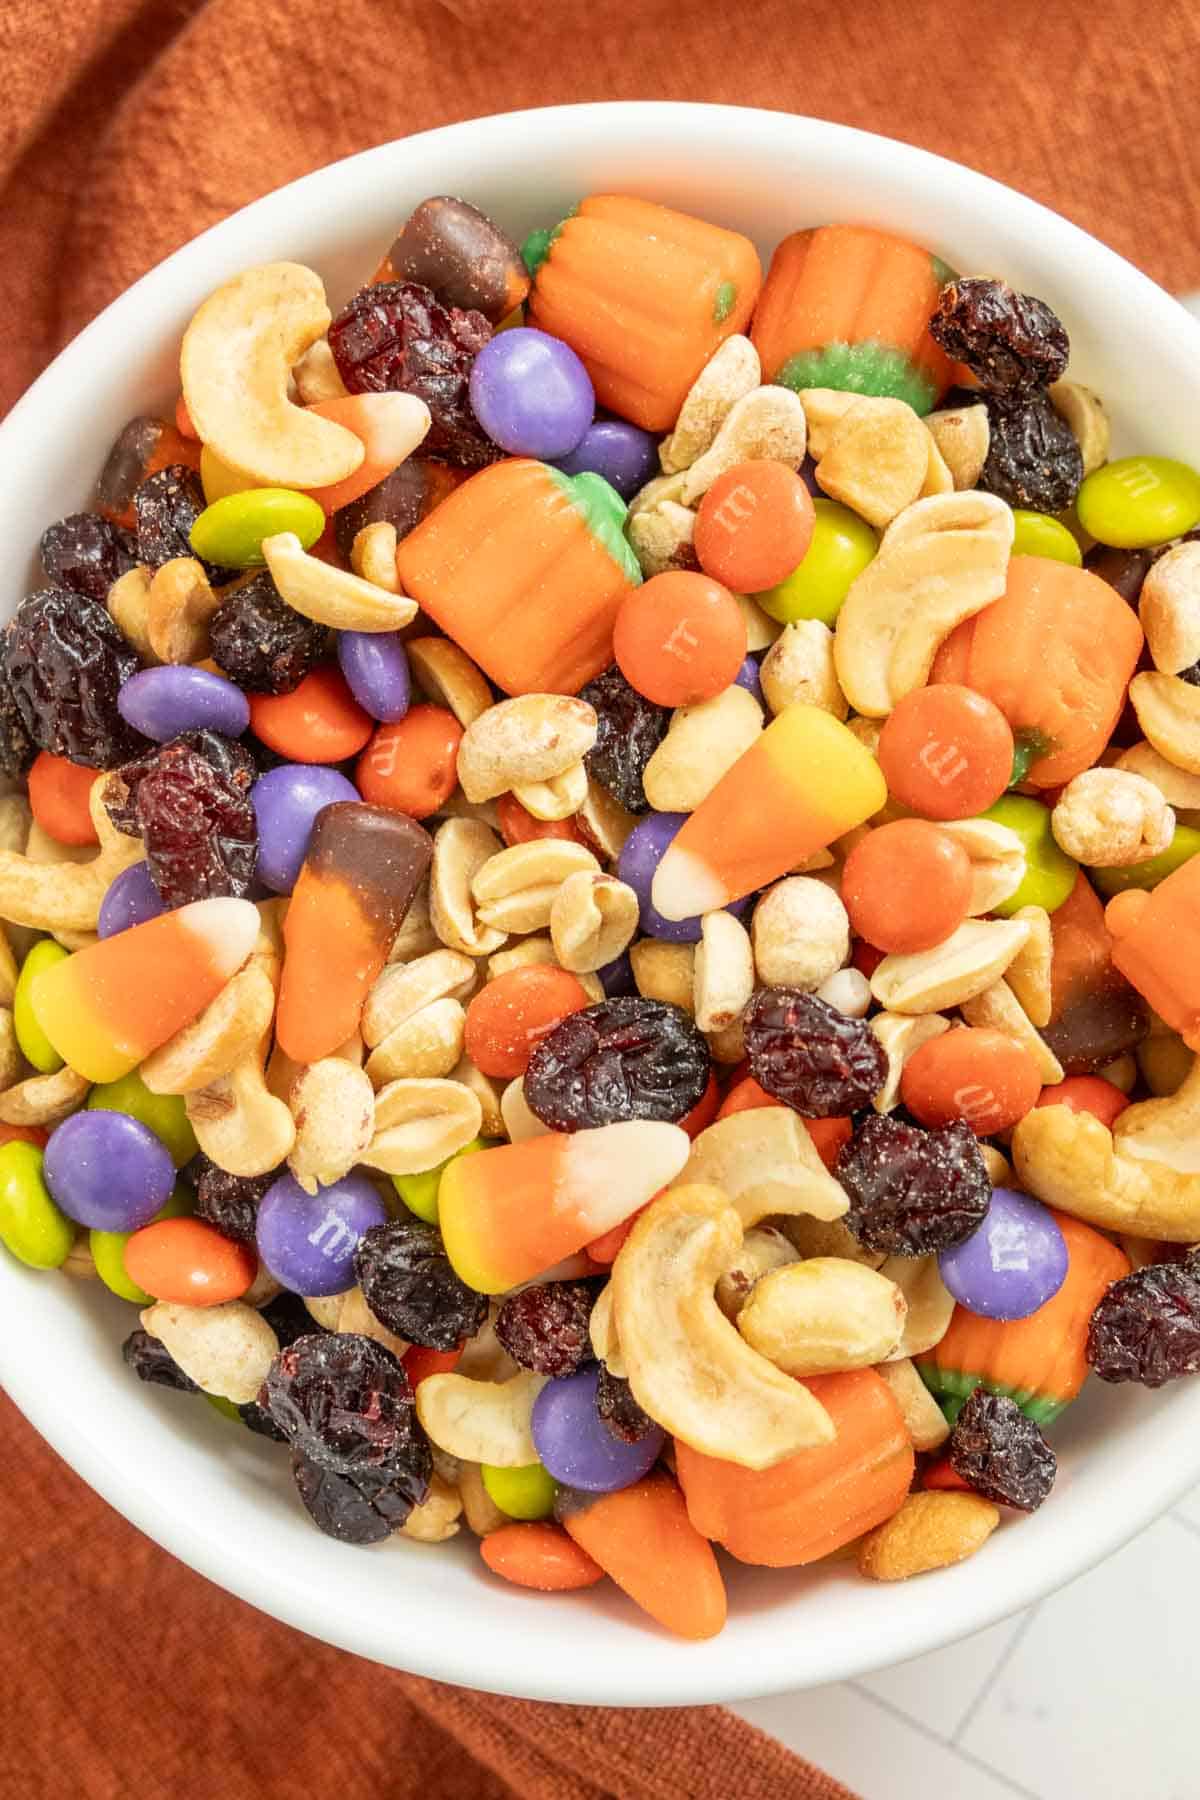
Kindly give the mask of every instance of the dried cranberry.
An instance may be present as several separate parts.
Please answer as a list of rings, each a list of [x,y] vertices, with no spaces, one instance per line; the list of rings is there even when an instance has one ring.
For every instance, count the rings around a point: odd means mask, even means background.
[[[209,730],[184,734],[120,769],[105,804],[117,829],[144,837],[148,870],[165,905],[172,908],[200,899],[225,896],[245,897],[253,885],[257,854],[257,822],[249,791],[257,771],[243,747]]]
[[[1086,1353],[1088,1364],[1109,1384],[1133,1381],[1154,1389],[1183,1375],[1200,1372],[1200,1267],[1193,1258],[1186,1261],[1146,1265],[1114,1283],[1095,1308],[1089,1328]]]
[[[983,1498],[1028,1512],[1036,1510],[1048,1496],[1056,1477],[1057,1459],[1037,1424],[1025,1414],[1013,1399],[976,1387],[960,1411],[947,1448],[953,1471]]]
[[[1014,291],[1006,282],[987,278],[961,277],[945,283],[929,326],[932,337],[949,355],[967,366],[989,395],[1012,396],[1051,383],[1065,372],[1069,355],[1069,340],[1064,327],[1050,307],[1038,297]]]
[[[3,670],[21,725],[35,746],[89,767],[110,768],[136,753],[146,741],[126,724],[117,710],[117,695],[122,684],[140,669],[139,659],[103,606],[66,588],[43,589],[24,601],[4,633]]]
[[[19,778],[27,772],[36,754],[36,748],[25,726],[8,681],[0,673],[0,773],[11,778]]]
[[[782,987],[761,989],[751,1001],[744,1018],[745,1043],[752,1075],[768,1093],[810,1118],[850,1114],[870,1104],[886,1078],[887,1060],[881,1044],[864,1020],[851,1018],[812,994],[797,989]]]
[[[1011,404],[989,403],[989,450],[977,486],[1000,497],[1013,507],[1057,514],[1073,504],[1083,478],[1082,456],[1077,440],[1042,388],[1015,397]]]
[[[349,564],[355,536],[368,524],[379,522],[389,523],[395,528],[398,539],[404,538],[461,479],[459,472],[438,461],[409,457],[367,493],[332,513],[335,539],[342,557]]]
[[[414,1503],[403,1482],[397,1483],[386,1476],[364,1472],[340,1472],[317,1463],[297,1451],[293,1453],[292,1472],[299,1495],[313,1521],[324,1534],[344,1543],[363,1545],[381,1542],[405,1523]]]
[[[493,333],[482,313],[441,306],[429,289],[413,282],[391,282],[365,287],[346,306],[329,328],[329,342],[340,374],[348,392],[404,391],[416,395],[428,405],[433,424],[423,446],[427,453],[465,468],[478,469],[499,459],[503,453],[482,431],[469,407],[468,384],[472,360]]]
[[[391,1331],[410,1342],[434,1349],[450,1350],[479,1330],[487,1314],[486,1296],[468,1287],[453,1270],[437,1227],[415,1218],[402,1218],[371,1227],[360,1239],[354,1257],[355,1273],[369,1310]]]
[[[991,1184],[976,1137],[963,1120],[931,1131],[894,1116],[875,1114],[862,1123],[840,1153],[834,1172],[851,1201],[843,1222],[862,1245],[879,1253],[918,1256],[947,1249],[965,1240],[983,1222],[991,1199]]]
[[[670,722],[670,711],[651,702],[634,689],[615,664],[582,688],[580,695],[596,711],[598,726],[596,742],[584,758],[590,776],[630,812],[641,813],[649,808],[643,784],[645,767],[665,736]]]
[[[122,1358],[141,1381],[189,1393],[199,1392],[197,1384],[185,1374],[161,1342],[142,1329],[135,1329],[122,1344]]]
[[[628,1381],[613,1375],[606,1365],[601,1364],[596,1396],[597,1412],[602,1422],[613,1437],[625,1443],[639,1442],[657,1428],[655,1421],[647,1414],[634,1397]]]
[[[524,1096],[533,1114],[553,1130],[571,1131],[631,1120],[679,1121],[698,1103],[707,1086],[711,1056],[705,1039],[682,1008],[657,1000],[631,996],[606,999],[567,1016],[533,1049],[524,1079]]]
[[[224,598],[209,622],[211,654],[222,671],[249,693],[285,694],[293,691],[327,653],[329,632],[296,612],[280,596],[269,572],[264,570]]]
[[[154,570],[176,557],[195,557],[190,541],[191,530],[206,504],[198,475],[183,464],[172,464],[148,476],[135,490],[133,502],[137,525],[138,559]],[[211,584],[218,585],[233,579],[237,572],[199,559]]]
[[[275,1358],[257,1398],[285,1434],[294,1448],[323,1467],[353,1474],[375,1473],[396,1484],[417,1505],[425,1498],[432,1472],[432,1452],[416,1417],[411,1387],[404,1366],[380,1343],[356,1333],[314,1333],[297,1339]]]
[[[523,1289],[506,1299],[497,1315],[495,1330],[501,1345],[520,1366],[555,1378],[570,1375],[593,1358],[588,1326],[596,1295],[596,1285],[580,1279],[540,1283]]]
[[[136,547],[130,535],[98,513],[77,513],[69,516],[48,527],[42,536],[40,550],[43,566],[50,584],[67,588],[103,603],[112,584],[137,562]]]
[[[230,1239],[250,1245],[255,1245],[257,1209],[260,1200],[277,1177],[278,1170],[256,1177],[238,1177],[227,1172],[205,1158],[195,1183],[195,1215]]]
[[[237,1410],[242,1421],[249,1430],[274,1442],[287,1443],[286,1434],[275,1423],[268,1412],[255,1401],[237,1405]]]
[[[260,1308],[261,1315],[275,1333],[281,1349],[287,1348],[301,1337],[320,1333],[323,1328],[317,1325],[300,1296],[285,1289]]]

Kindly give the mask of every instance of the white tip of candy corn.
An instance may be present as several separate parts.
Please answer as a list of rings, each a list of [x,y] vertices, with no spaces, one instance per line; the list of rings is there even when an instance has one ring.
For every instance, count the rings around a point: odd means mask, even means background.
[[[710,867],[691,852],[673,843],[667,850],[654,875],[651,893],[652,904],[665,919],[675,921],[693,917],[725,906],[731,898]]]
[[[624,1220],[681,1172],[692,1149],[687,1135],[678,1125],[653,1121],[627,1121],[572,1134],[566,1149],[562,1191],[591,1237],[599,1236]]]
[[[260,929],[260,918],[256,907],[247,900],[221,897],[194,902],[178,909],[175,917],[192,937],[199,940],[218,978],[228,978],[238,970],[251,954]]]

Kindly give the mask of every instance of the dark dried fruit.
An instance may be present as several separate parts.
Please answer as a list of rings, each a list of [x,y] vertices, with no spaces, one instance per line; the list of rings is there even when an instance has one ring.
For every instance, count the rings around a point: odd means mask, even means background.
[[[355,1273],[370,1311],[391,1331],[408,1342],[447,1352],[478,1331],[487,1315],[487,1297],[466,1285],[452,1268],[437,1227],[415,1218],[402,1218],[372,1227],[360,1238],[354,1257]]]
[[[949,1441],[948,1453],[952,1468],[976,1492],[994,1502],[1029,1512],[1035,1511],[1048,1496],[1056,1476],[1057,1460],[1037,1424],[1009,1396],[992,1394],[980,1386],[973,1391],[962,1408]]]
[[[1179,672],[1179,678],[1183,680],[1190,685],[1200,686],[1200,660],[1194,664]]]
[[[413,282],[400,281],[371,285],[357,293],[329,327],[329,342],[340,374],[349,393],[399,391],[415,394],[427,404],[433,424],[423,446],[426,453],[465,468],[478,469],[497,460],[504,454],[482,431],[469,406],[468,381],[473,358],[492,336],[492,328],[481,313],[440,305],[429,289]]]
[[[261,1315],[275,1333],[281,1349],[287,1348],[300,1337],[321,1333],[323,1328],[316,1323],[300,1296],[285,1289],[260,1308]]]
[[[1068,1002],[1059,1015],[1040,1033],[1062,1065],[1065,1074],[1071,1076],[1093,1073],[1142,1042],[1149,1032],[1149,1017],[1144,1000],[1113,968],[1101,983]]]
[[[963,1120],[931,1131],[892,1115],[873,1115],[860,1125],[839,1155],[834,1172],[851,1201],[843,1222],[861,1244],[874,1251],[915,1257],[947,1249],[965,1240],[983,1221],[991,1199],[991,1184],[975,1134]]]
[[[134,492],[133,502],[137,525],[137,559],[154,569],[177,557],[195,557],[190,542],[190,532],[206,503],[198,475],[183,464],[171,464],[147,477]],[[211,584],[215,586],[232,580],[238,572],[199,559]]]
[[[1073,433],[1042,389],[1015,398],[1011,405],[989,404],[989,451],[977,485],[1014,507],[1054,514],[1072,506],[1083,478],[1082,454]]]
[[[523,1289],[503,1302],[495,1323],[496,1337],[519,1366],[556,1378],[573,1374],[594,1356],[587,1328],[597,1292],[595,1284],[581,1279],[541,1283]]]
[[[1083,567],[1103,580],[1131,605],[1136,607],[1144,580],[1155,559],[1154,553],[1147,549],[1123,549],[1095,543],[1084,555]]]
[[[122,1358],[141,1381],[189,1393],[200,1392],[197,1384],[179,1367],[163,1344],[143,1329],[135,1329],[122,1344]]]
[[[269,572],[264,570],[224,598],[209,622],[211,654],[221,670],[248,693],[284,694],[293,691],[326,654],[329,642],[328,630],[297,613],[281,597]]]
[[[252,1432],[274,1442],[287,1443],[286,1436],[275,1423],[268,1412],[254,1401],[238,1405],[237,1410],[242,1421]]]
[[[360,498],[335,511],[332,516],[336,543],[345,562],[349,564],[354,540],[360,530],[368,524],[379,522],[389,523],[395,528],[398,540],[404,538],[461,480],[461,473],[442,462],[410,457]]]
[[[404,1487],[383,1476],[362,1472],[353,1475],[320,1465],[297,1451],[293,1453],[292,1472],[299,1495],[315,1524],[325,1534],[341,1542],[364,1546],[382,1541],[405,1523],[414,1503]]]
[[[582,689],[579,697],[589,703],[596,711],[598,726],[596,742],[584,758],[589,775],[627,810],[636,814],[649,809],[643,785],[645,767],[665,736],[670,722],[670,710],[656,705],[637,692],[614,664]]]
[[[137,561],[136,547],[130,535],[98,513],[76,513],[48,527],[41,537],[40,551],[44,569],[51,584],[68,588],[99,602],[105,602],[109,587]]]
[[[610,1434],[619,1441],[627,1443],[639,1442],[658,1427],[635,1399],[628,1381],[613,1375],[605,1364],[601,1364],[597,1388],[596,1401],[598,1415]]]
[[[1094,1310],[1089,1328],[1086,1353],[1089,1365],[1106,1383],[1136,1382],[1152,1388],[1200,1370],[1200,1267],[1195,1259],[1180,1262],[1152,1264],[1139,1269],[1114,1283]]]
[[[14,779],[23,776],[27,771],[37,752],[22,719],[9,683],[0,670],[0,773]]]
[[[1005,282],[987,278],[959,277],[944,284],[930,323],[930,334],[949,355],[967,366],[988,394],[1011,397],[1054,382],[1065,372],[1069,355],[1069,335],[1051,308],[1042,299],[1015,291]]]
[[[252,758],[240,745],[209,730],[186,733],[120,769],[106,808],[118,830],[144,838],[149,872],[166,907],[173,908],[202,898],[247,896],[253,884],[257,857],[257,822],[249,791],[257,773]]]
[[[524,1079],[524,1096],[535,1116],[553,1130],[571,1131],[631,1120],[679,1121],[698,1103],[707,1085],[711,1060],[707,1042],[686,1013],[675,1005],[638,996],[608,998],[567,1016],[533,1049]]]
[[[418,1505],[426,1497],[432,1472],[432,1452],[417,1419],[407,1371],[392,1353],[376,1341],[356,1333],[314,1333],[297,1339],[275,1358],[257,1398],[296,1449],[323,1467],[347,1473],[381,1474]]]
[[[36,747],[90,767],[111,768],[139,752],[146,741],[126,724],[117,710],[117,695],[122,684],[140,669],[139,659],[102,605],[64,588],[47,588],[26,599],[4,632],[3,670],[20,722]]]
[[[255,1177],[239,1177],[231,1174],[204,1158],[204,1165],[197,1172],[195,1184],[195,1215],[230,1239],[253,1246],[256,1240],[256,1221],[259,1202],[277,1177],[278,1171]]]
[[[767,1092],[809,1118],[850,1114],[870,1104],[886,1078],[887,1058],[880,1043],[865,1021],[851,1018],[813,995],[797,989],[782,987],[761,989],[749,1004],[744,1021],[746,1048],[753,1076]]]

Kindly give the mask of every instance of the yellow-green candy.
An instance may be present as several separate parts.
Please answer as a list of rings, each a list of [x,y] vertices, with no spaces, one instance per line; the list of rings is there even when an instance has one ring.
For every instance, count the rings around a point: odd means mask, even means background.
[[[550,1516],[558,1490],[558,1484],[541,1463],[517,1467],[497,1467],[485,1464],[480,1467],[484,1487],[496,1506],[511,1518],[526,1521],[538,1520]]]
[[[239,1424],[243,1422],[237,1405],[226,1397],[202,1391],[202,1397],[219,1413],[229,1420]]]
[[[91,1089],[86,1105],[90,1110],[109,1110],[129,1114],[156,1135],[168,1150],[177,1169],[183,1166],[198,1152],[198,1142],[187,1115],[183,1096],[154,1094],[135,1071],[110,1083],[98,1084]]]
[[[1007,900],[991,909],[997,915],[1008,918],[1026,905],[1037,905],[1050,914],[1065,902],[1074,886],[1079,866],[1058,845],[1052,834],[1050,809],[1032,797],[1010,794],[1003,797],[980,817],[1008,827],[1017,833],[1025,848],[1027,860],[1026,874],[1016,892]]]
[[[1191,530],[1200,520],[1200,473],[1182,462],[1162,457],[1130,456],[1104,465],[1085,478],[1076,497],[1076,509],[1083,528],[1100,543],[1122,548],[1137,548],[1158,544]]]
[[[1078,542],[1067,526],[1051,516],[1021,509],[1013,509],[1014,529],[1013,555],[1035,555],[1078,566],[1082,565],[1082,553]]]
[[[124,1263],[124,1251],[133,1232],[115,1232],[90,1229],[89,1246],[98,1275],[109,1289],[120,1297],[136,1304],[147,1306],[154,1304],[154,1296],[147,1293],[127,1275]],[[193,1194],[186,1184],[177,1182],[170,1196],[149,1223],[187,1215],[192,1211]]]
[[[210,503],[194,522],[189,539],[192,550],[204,560],[229,568],[247,568],[263,564],[262,540],[286,531],[296,534],[305,550],[317,541],[325,528],[325,515],[319,504],[306,494],[282,488],[262,487],[226,495]]]
[[[849,508],[825,497],[814,501],[814,527],[811,542],[803,560],[780,584],[754,596],[761,607],[773,618],[785,625],[802,619],[816,619],[832,627],[854,579],[867,567],[878,551],[878,538],[869,525]]]
[[[76,1226],[55,1205],[42,1176],[43,1150],[23,1140],[13,1140],[0,1147],[0,1239],[15,1258],[36,1269],[59,1268],[66,1259],[75,1240]]]
[[[489,1141],[478,1136],[440,1165],[428,1171],[412,1175],[394,1175],[392,1179],[397,1192],[409,1211],[428,1223],[438,1223],[438,1194],[442,1173],[457,1156],[466,1155],[489,1147]]]
[[[13,1005],[13,1023],[18,1046],[29,1063],[41,1073],[53,1073],[63,1068],[63,1059],[54,1048],[35,1016],[31,1002],[31,985],[41,973],[65,959],[69,952],[52,938],[44,938],[33,945],[23,963],[15,987]]]
[[[1096,868],[1090,872],[1097,887],[1107,898],[1131,888],[1150,890],[1200,851],[1200,829],[1178,824],[1171,842],[1163,852],[1140,863],[1117,867]]]

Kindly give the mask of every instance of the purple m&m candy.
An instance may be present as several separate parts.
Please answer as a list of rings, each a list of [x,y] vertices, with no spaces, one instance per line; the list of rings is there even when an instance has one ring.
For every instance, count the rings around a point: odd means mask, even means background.
[[[186,665],[173,665],[141,670],[122,685],[117,698],[118,711],[127,723],[147,737],[163,743],[188,730],[209,729],[230,737],[238,737],[249,727],[249,702],[240,688],[222,676]]]
[[[256,782],[250,793],[258,825],[258,877],[276,893],[290,893],[297,881],[317,814],[330,803],[360,800],[358,791],[349,780],[334,768],[318,765],[286,763],[269,771]]]
[[[74,1113],[54,1130],[45,1149],[43,1172],[47,1188],[62,1211],[79,1224],[104,1231],[129,1232],[147,1225],[172,1194],[176,1172],[170,1155],[157,1136],[129,1114],[104,1110]]]
[[[1063,1234],[1047,1208],[1026,1195],[1003,1187],[996,1187],[983,1223],[963,1242],[939,1254],[939,1271],[948,1290],[967,1311],[1002,1322],[1025,1318],[1042,1306],[1060,1289],[1068,1270],[1068,1253]]]
[[[761,685],[760,666],[759,660],[753,655],[747,655],[734,677],[734,684],[744,688],[765,708],[765,701]]]
[[[598,970],[597,975],[608,997],[635,995],[637,989],[631,959],[627,951],[623,951],[618,957]]]
[[[372,717],[381,722],[394,723],[404,718],[410,705],[411,689],[409,666],[402,641],[396,632],[374,633],[343,631],[338,634],[337,651],[339,664],[355,700]]]
[[[658,469],[657,438],[625,420],[597,420],[588,427],[578,445],[567,455],[555,460],[555,466],[568,475],[592,472],[601,475],[626,502],[643,486]]]
[[[104,939],[155,917],[165,910],[146,861],[139,861],[118,874],[108,888],[100,906],[97,924],[98,937]]]
[[[384,1204],[369,1177],[353,1173],[309,1195],[289,1173],[276,1180],[263,1197],[258,1210],[256,1232],[259,1255],[273,1276],[285,1287],[302,1295],[321,1296],[343,1292],[355,1285],[354,1255],[362,1234],[388,1217]]]
[[[635,1443],[629,1444],[613,1436],[599,1416],[596,1399],[599,1371],[593,1364],[566,1378],[551,1380],[538,1395],[533,1408],[531,1424],[533,1440],[540,1460],[555,1480],[586,1492],[605,1493],[625,1488],[643,1477],[655,1463],[665,1440],[665,1433],[656,1427]]]
[[[479,351],[472,365],[469,385],[470,405],[484,431],[507,452],[547,460],[564,456],[576,448],[593,418],[595,399],[591,381],[580,358],[567,344],[534,328],[519,327],[497,334]]]
[[[659,940],[681,943],[699,942],[703,921],[699,915],[679,920],[668,920],[652,905],[650,897],[654,874],[666,850],[689,816],[683,813],[652,812],[640,819],[620,852],[617,871],[618,877],[636,892],[639,902],[641,931]],[[753,896],[747,896],[729,905],[727,910],[740,917],[751,904]]]

